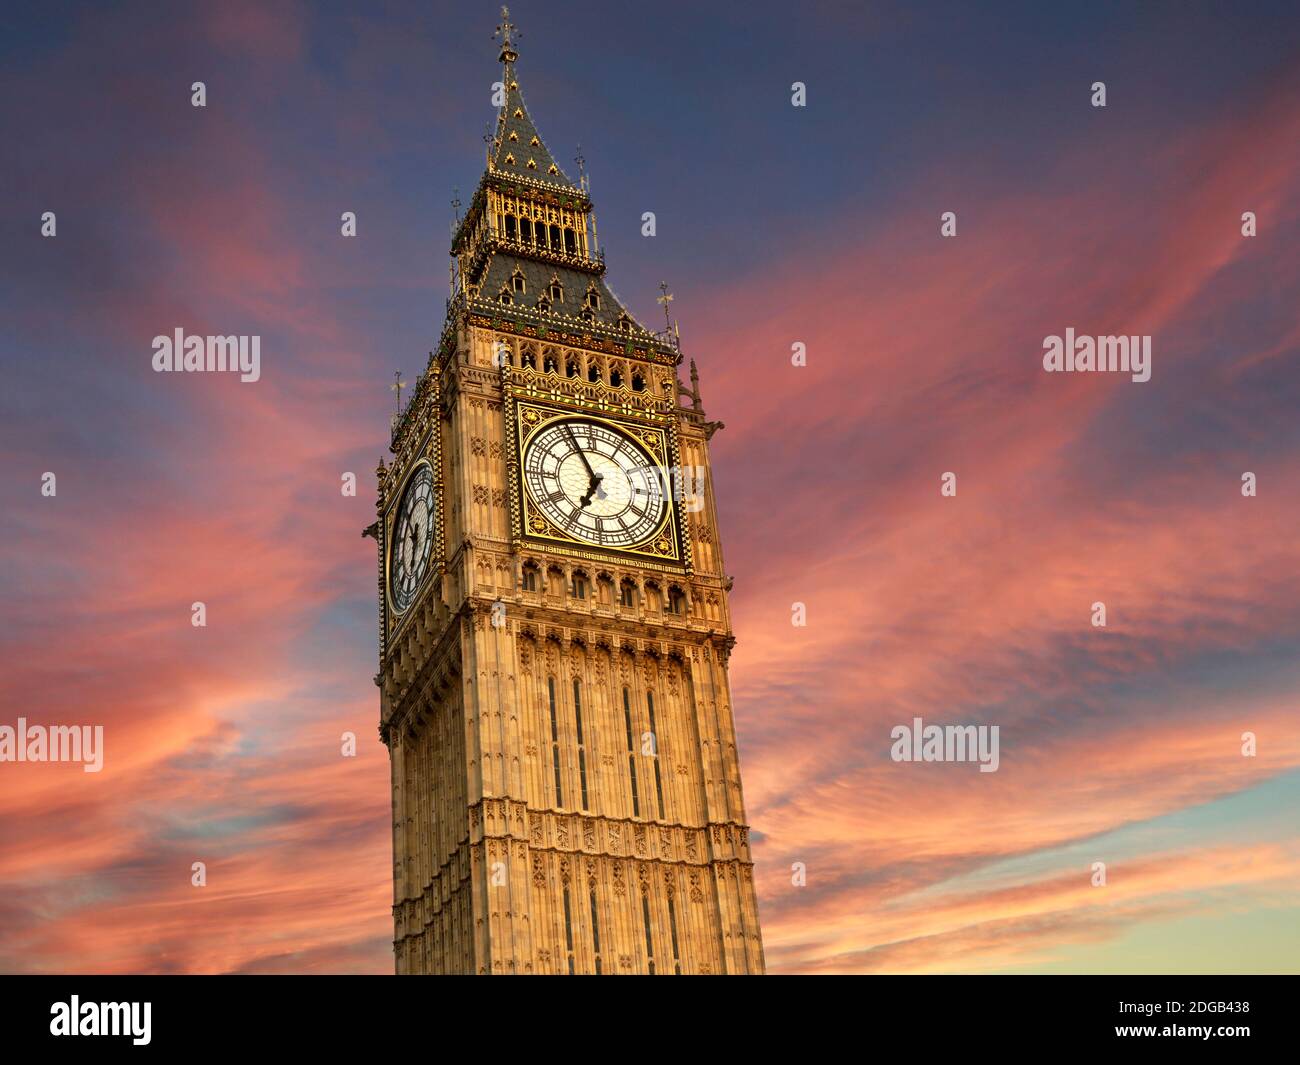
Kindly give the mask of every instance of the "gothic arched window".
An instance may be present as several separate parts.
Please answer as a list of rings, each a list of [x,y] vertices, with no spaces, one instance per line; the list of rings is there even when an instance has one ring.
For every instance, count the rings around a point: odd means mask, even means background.
[[[637,750],[631,714],[629,689],[625,686],[622,691],[626,739],[626,750],[631,788],[633,817],[640,817],[640,807],[636,764]]]
[[[547,682],[552,754],[555,797],[555,803],[558,808],[563,808],[563,796],[561,776],[555,684],[554,677],[548,677]]]
[[[659,818],[664,819],[664,805],[659,753],[660,753],[660,746],[655,717],[655,702],[653,693],[647,691],[647,703],[650,733],[652,738],[652,754]]]
[[[589,893],[590,911],[592,929],[595,970],[596,975],[601,975],[602,969],[597,899],[596,893],[593,888]]]
[[[575,969],[570,892],[568,885],[563,888],[563,906],[564,912],[568,971],[569,975],[574,975]]]
[[[583,732],[582,711],[581,682],[576,676],[573,681],[573,696],[575,715],[576,736],[578,748],[580,787],[581,809],[586,810],[588,806],[588,794],[584,736]]]
[[[648,975],[655,975],[655,966],[648,893],[643,892],[641,900],[648,969]]]
[[[681,975],[681,970],[676,915],[673,895],[670,891],[667,899],[675,975]]]

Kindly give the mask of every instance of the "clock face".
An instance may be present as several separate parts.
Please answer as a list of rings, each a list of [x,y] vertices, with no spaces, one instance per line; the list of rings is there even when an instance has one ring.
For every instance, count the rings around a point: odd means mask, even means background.
[[[523,458],[523,481],[535,507],[555,526],[576,540],[592,545],[618,549],[635,547],[650,539],[663,524],[669,507],[657,466],[644,449],[629,436],[604,423],[574,418],[548,424],[529,439]]]
[[[400,614],[410,607],[428,570],[432,554],[433,510],[434,506],[432,469],[422,462],[408,482],[394,522],[389,552],[390,595],[394,609]]]

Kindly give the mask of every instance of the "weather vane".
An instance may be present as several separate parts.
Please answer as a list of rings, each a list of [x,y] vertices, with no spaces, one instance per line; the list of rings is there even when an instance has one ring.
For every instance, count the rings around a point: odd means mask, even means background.
[[[665,314],[666,330],[667,334],[672,334],[672,325],[669,313],[669,303],[674,299],[673,295],[669,292],[666,282],[661,282],[660,289],[663,294],[655,299],[663,306]]]
[[[389,386],[392,391],[394,391],[396,400],[396,409],[400,414],[401,406],[401,392],[408,384],[401,380],[401,371],[399,370],[394,373],[395,380],[393,384]]]

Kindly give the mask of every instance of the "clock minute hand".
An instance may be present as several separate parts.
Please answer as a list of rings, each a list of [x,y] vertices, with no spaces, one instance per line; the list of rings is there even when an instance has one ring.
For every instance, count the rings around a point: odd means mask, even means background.
[[[575,450],[579,455],[590,477],[594,479],[597,477],[585,453],[580,446],[575,436],[569,423],[565,422],[564,428]]]
[[[584,508],[590,504],[592,495],[596,490],[603,476],[594,471],[585,453],[579,445],[570,425],[566,422],[564,428],[575,450],[578,454],[587,470],[589,477],[589,484],[587,492],[579,499],[579,507]]]

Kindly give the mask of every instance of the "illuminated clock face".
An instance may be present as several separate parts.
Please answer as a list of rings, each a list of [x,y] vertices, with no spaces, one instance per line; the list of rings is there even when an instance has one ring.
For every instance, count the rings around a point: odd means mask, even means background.
[[[667,516],[668,503],[658,469],[645,450],[630,437],[606,424],[576,418],[548,424],[529,439],[523,459],[524,485],[534,505],[551,523],[575,539],[591,545],[613,548],[633,548],[652,538]]]
[[[389,551],[389,574],[391,599],[395,610],[400,613],[409,608],[428,570],[432,554],[432,538],[434,507],[432,470],[427,464],[421,464],[408,482],[395,519]]]

